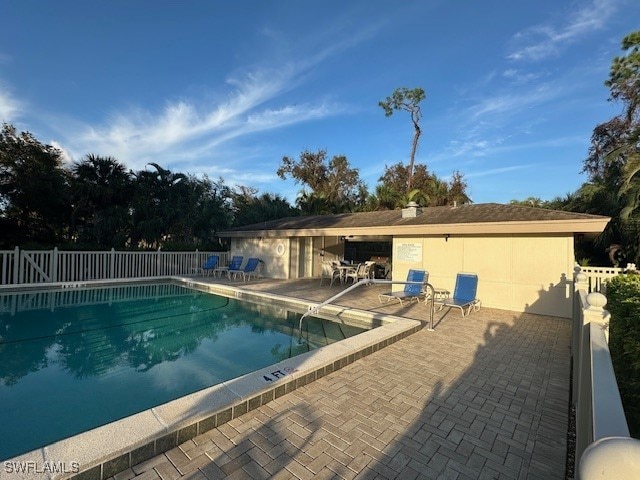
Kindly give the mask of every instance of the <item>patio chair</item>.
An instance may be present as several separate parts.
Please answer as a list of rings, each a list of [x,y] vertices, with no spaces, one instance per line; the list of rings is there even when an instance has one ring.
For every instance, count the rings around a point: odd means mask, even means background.
[[[365,265],[364,263],[359,263],[355,267],[344,269],[344,280],[345,284],[350,278],[354,284],[358,281],[358,276],[363,274]]]
[[[259,271],[260,259],[252,257],[248,259],[247,263],[244,268],[231,270],[231,267],[227,272],[230,279],[233,273],[233,280],[237,279],[238,275],[242,275],[243,282],[251,278],[251,276],[257,278]]]
[[[365,279],[371,279],[373,274],[372,269],[376,262],[371,261],[367,261],[363,263],[360,263],[354,271],[349,271],[346,275],[346,279],[351,278],[354,284],[359,281]]]
[[[220,278],[224,272],[229,276],[229,271],[231,270],[235,271],[239,270],[243,261],[243,256],[233,256],[231,261],[228,266],[219,266],[213,270],[214,274],[218,274]]]
[[[424,270],[410,269],[407,275],[407,282],[420,282],[418,283],[407,283],[402,291],[389,292],[377,295],[381,304],[383,299],[386,299],[387,303],[394,299],[399,301],[402,306],[404,300],[412,301],[415,300],[419,301],[420,297],[424,295],[423,290],[424,286],[428,281],[429,272]]]
[[[337,279],[339,282],[341,279],[341,275],[340,270],[336,268],[334,262],[328,261],[322,261],[322,269],[320,282],[320,286],[322,286],[323,280],[326,278],[330,279],[330,287],[332,287],[334,282]]]
[[[434,304],[439,304],[441,311],[445,306],[460,309],[463,317],[467,315],[472,311],[479,311],[481,306],[481,301],[476,298],[477,293],[478,279],[477,274],[471,273],[457,273],[453,296],[447,298],[434,300]],[[465,308],[467,310],[465,315]]]
[[[218,265],[219,260],[219,256],[217,255],[212,255],[211,257],[210,255],[200,269],[201,271],[202,269],[202,275],[205,276],[205,272],[208,276],[210,274],[208,273],[215,271]]]

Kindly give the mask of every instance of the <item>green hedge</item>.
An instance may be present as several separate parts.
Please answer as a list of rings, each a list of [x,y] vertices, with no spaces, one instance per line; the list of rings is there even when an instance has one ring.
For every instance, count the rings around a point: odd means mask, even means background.
[[[609,343],[613,364],[627,419],[632,436],[640,439],[640,275],[631,274],[613,278],[607,285],[607,309],[611,313],[611,317],[609,333],[610,337]]]

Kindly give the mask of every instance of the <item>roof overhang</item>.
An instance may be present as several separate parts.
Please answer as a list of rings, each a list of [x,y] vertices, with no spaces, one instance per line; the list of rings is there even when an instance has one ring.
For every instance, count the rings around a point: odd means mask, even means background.
[[[609,217],[599,217],[591,219],[575,219],[567,221],[550,220],[538,221],[490,222],[447,224],[420,225],[352,227],[325,228],[311,229],[289,229],[241,230],[220,232],[218,236],[229,238],[244,238],[251,237],[274,238],[292,237],[365,235],[408,236],[462,235],[536,234],[550,234],[599,233],[603,231],[610,219]]]

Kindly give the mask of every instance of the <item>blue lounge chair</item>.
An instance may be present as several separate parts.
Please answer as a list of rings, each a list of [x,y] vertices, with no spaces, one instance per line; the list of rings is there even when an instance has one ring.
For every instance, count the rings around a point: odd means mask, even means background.
[[[477,293],[478,279],[477,274],[471,273],[458,273],[456,279],[453,296],[443,299],[434,300],[434,303],[440,305],[439,310],[442,310],[445,306],[459,308],[463,317],[471,312],[480,310],[481,304],[480,300],[476,298]],[[467,310],[465,315],[465,309]]]
[[[208,274],[216,269],[218,265],[219,260],[219,256],[215,255],[211,255],[213,256],[209,256],[201,268],[203,276],[205,276],[205,272],[208,276]]]
[[[231,267],[228,271],[229,279],[233,273],[234,277],[234,280],[237,279],[238,275],[242,275],[243,281],[250,279],[252,275],[257,278],[259,271],[258,266],[259,268],[260,260],[257,258],[249,258],[244,268],[232,270]]]
[[[218,274],[221,278],[223,273],[227,273],[230,279],[229,273],[230,269],[236,271],[240,269],[243,260],[243,256],[233,256],[228,266],[220,266],[214,269],[214,273]]]
[[[403,304],[403,300],[408,300],[410,301],[415,300],[419,301],[420,296],[424,295],[423,290],[424,286],[428,281],[429,272],[422,270],[410,269],[407,275],[407,282],[420,282],[418,283],[407,283],[402,291],[383,293],[385,294],[378,294],[380,303],[384,298],[388,302],[394,299],[398,300],[402,306]]]

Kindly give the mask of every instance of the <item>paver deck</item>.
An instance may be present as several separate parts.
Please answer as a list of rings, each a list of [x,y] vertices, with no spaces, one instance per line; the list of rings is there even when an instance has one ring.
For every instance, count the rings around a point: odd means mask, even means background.
[[[462,319],[458,310],[437,314],[435,332],[425,329],[277,399],[150,460],[118,474],[114,479],[214,479],[218,478],[257,479],[357,478],[386,479],[436,478],[563,479],[565,475],[570,366],[570,322],[566,319],[485,308]],[[390,289],[384,286],[369,286],[345,295],[337,303],[356,308],[379,311],[427,320],[426,304],[378,304],[377,293]],[[336,293],[340,287],[318,287],[318,280],[280,281],[259,280],[242,286],[319,302]]]

